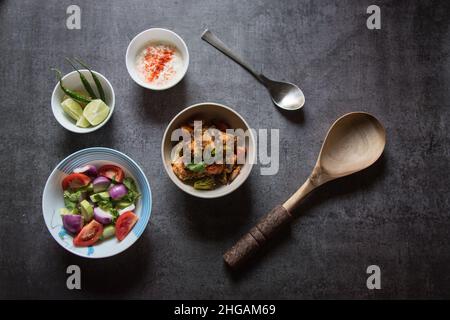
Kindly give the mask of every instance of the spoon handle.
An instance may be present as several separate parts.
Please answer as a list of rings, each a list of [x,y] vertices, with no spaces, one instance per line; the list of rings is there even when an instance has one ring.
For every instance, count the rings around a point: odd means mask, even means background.
[[[283,204],[276,207],[265,216],[246,234],[231,248],[222,256],[227,265],[234,269],[237,269],[245,264],[249,260],[258,253],[258,252],[269,240],[273,238],[284,229],[289,226],[293,218],[293,216],[290,211],[294,209],[301,200],[315,188],[309,177],[307,180],[290,199]]]
[[[257,73],[250,65],[241,58],[225,45],[217,36],[207,29],[206,29],[201,36],[202,39],[214,47],[233,60],[244,68],[250,73],[259,81],[265,85],[265,82],[261,74]]]
[[[280,205],[272,210],[265,216],[246,234],[231,248],[222,256],[227,265],[234,269],[238,268],[245,264],[249,260],[272,238],[291,223],[293,217],[287,209]]]

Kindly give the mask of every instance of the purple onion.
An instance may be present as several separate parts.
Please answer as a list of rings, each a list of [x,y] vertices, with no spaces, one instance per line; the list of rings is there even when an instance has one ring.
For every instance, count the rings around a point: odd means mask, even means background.
[[[82,229],[83,225],[83,218],[81,215],[67,214],[62,216],[63,225],[65,229],[69,232],[73,234],[76,234]]]
[[[109,191],[108,191],[111,198],[115,200],[121,199],[123,197],[127,194],[127,190],[125,186],[122,184],[116,184],[118,185],[114,185],[111,189],[110,187]]]
[[[110,181],[108,178],[101,176],[100,176],[93,180],[93,189],[94,193],[102,192],[103,191],[107,190],[109,185],[110,185]]]
[[[105,211],[98,207],[94,208],[94,219],[98,222],[104,225],[109,224],[111,223],[113,218],[111,214],[107,211]]]
[[[91,165],[87,165],[80,167],[73,170],[74,173],[80,173],[85,174],[89,176],[93,177],[97,176],[97,169],[95,166]]]

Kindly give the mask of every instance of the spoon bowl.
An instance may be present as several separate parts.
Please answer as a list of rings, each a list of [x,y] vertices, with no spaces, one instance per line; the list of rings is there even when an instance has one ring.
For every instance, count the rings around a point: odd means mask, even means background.
[[[305,97],[302,91],[299,87],[294,84],[287,82],[274,81],[260,74],[260,80],[265,86],[269,92],[272,100],[275,105],[283,109],[288,110],[295,110],[299,109],[304,106],[305,101]]]
[[[360,112],[353,112],[347,114],[336,120],[329,130],[321,149],[316,166],[320,167],[322,172],[332,178],[336,178],[348,175],[366,168],[373,164],[381,155],[384,149],[386,142],[386,134],[384,128],[376,118],[368,113]]]

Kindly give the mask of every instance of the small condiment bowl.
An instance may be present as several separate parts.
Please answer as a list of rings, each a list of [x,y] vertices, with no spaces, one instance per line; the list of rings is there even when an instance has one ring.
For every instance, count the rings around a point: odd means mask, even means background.
[[[108,122],[114,110],[115,100],[115,95],[114,90],[110,82],[100,73],[93,71],[98,78],[101,84],[105,94],[105,103],[110,107],[110,111],[106,119],[100,124],[86,128],[83,128],[76,126],[76,121],[64,112],[61,103],[65,94],[60,87],[59,82],[56,84],[52,94],[51,101],[52,110],[54,116],[61,126],[70,131],[77,133],[89,133],[98,130]],[[62,80],[65,87],[73,91],[85,91],[85,90],[77,72],[73,71],[63,76]],[[86,77],[95,92],[97,92],[95,83],[92,78],[91,73],[87,70],[84,69],[79,71]]]
[[[193,105],[183,110],[174,117],[169,124],[164,134],[162,141],[161,149],[163,164],[166,171],[171,180],[183,191],[193,196],[200,198],[218,198],[229,194],[239,188],[246,180],[249,176],[256,158],[256,141],[253,133],[248,124],[241,115],[231,108],[221,104],[209,102],[206,102]],[[172,132],[192,120],[200,120],[207,121],[216,120],[225,122],[233,129],[243,129],[249,133],[246,139],[247,153],[245,165],[244,163],[237,178],[227,185],[222,185],[212,190],[197,190],[191,185],[180,180],[174,173],[172,169],[171,154],[173,146],[176,142],[171,141]]]
[[[151,28],[140,33],[133,38],[129,44],[126,53],[126,66],[129,74],[134,81],[139,85],[145,88],[153,90],[165,90],[174,86],[182,80],[187,71],[189,63],[189,54],[187,46],[181,37],[172,31],[161,28]],[[182,57],[183,63],[183,68],[175,76],[175,78],[166,85],[154,85],[145,81],[140,77],[136,68],[136,60],[140,52],[145,49],[145,46],[150,43],[159,43],[173,46],[178,49]]]

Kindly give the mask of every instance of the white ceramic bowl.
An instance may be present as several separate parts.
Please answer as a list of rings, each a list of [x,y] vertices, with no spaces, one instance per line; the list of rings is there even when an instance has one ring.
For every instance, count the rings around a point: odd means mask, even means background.
[[[171,152],[175,142],[171,142],[171,135],[174,130],[179,128],[191,120],[195,119],[207,121],[214,120],[225,121],[231,128],[247,130],[250,128],[246,121],[235,111],[229,107],[221,104],[208,102],[193,105],[183,110],[174,117],[169,124],[164,134],[162,141],[161,150],[164,167],[171,180],[183,191],[196,197],[203,198],[216,198],[224,196],[232,192],[241,186],[248,177],[250,173],[256,158],[256,144],[253,132],[250,129],[247,141],[247,156],[246,163],[242,166],[240,174],[230,184],[219,186],[212,190],[196,190],[193,186],[182,181],[174,174],[171,165]]]
[[[133,38],[129,44],[126,53],[126,65],[128,72],[133,80],[139,85],[145,88],[155,90],[164,90],[172,87],[181,81],[187,71],[189,63],[189,55],[187,46],[181,37],[172,31],[161,28],[151,28],[140,33]],[[181,54],[183,62],[184,62],[182,70],[180,70],[172,81],[168,82],[166,86],[156,86],[142,80],[137,71],[135,64],[137,56],[145,47],[149,43],[159,43],[171,45],[177,48]]]
[[[62,126],[68,130],[77,133],[89,133],[98,130],[108,122],[114,110],[115,100],[115,94],[111,83],[100,73],[92,71],[97,75],[105,93],[106,104],[110,107],[110,111],[106,119],[101,123],[99,125],[86,128],[83,128],[76,126],[76,121],[66,114],[60,105],[65,94],[60,87],[59,82],[56,85],[52,93],[51,102],[52,109],[54,116],[61,126]],[[76,91],[85,91],[77,72],[73,71],[62,77],[63,85],[67,88]],[[95,84],[89,71],[84,69],[79,71],[86,77],[95,92],[97,92]]]
[[[147,225],[151,214],[152,198],[150,186],[146,177],[141,168],[130,158],[126,155],[118,151],[112,149],[100,147],[94,147],[78,151],[70,155],[59,163],[49,176],[44,189],[42,200],[43,215],[47,228],[57,243],[67,250],[79,256],[90,258],[102,258],[115,255],[125,250],[133,244],[141,235],[144,231]],[[63,192],[61,184],[63,179],[75,169],[87,164],[91,164],[99,167],[105,164],[114,164],[119,166],[124,170],[125,176],[133,178],[141,195],[136,204],[136,208],[133,212],[140,218],[129,234],[120,242],[114,237],[96,244],[90,247],[75,247],[73,244],[73,237],[63,228],[62,221],[59,210],[64,207]]]

